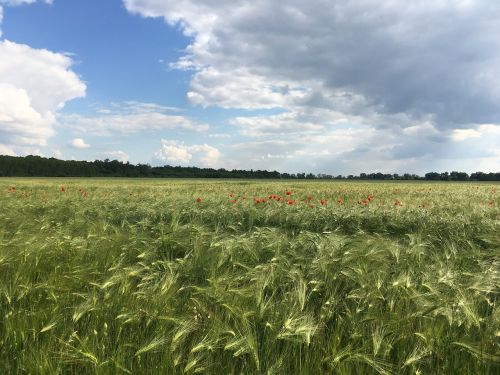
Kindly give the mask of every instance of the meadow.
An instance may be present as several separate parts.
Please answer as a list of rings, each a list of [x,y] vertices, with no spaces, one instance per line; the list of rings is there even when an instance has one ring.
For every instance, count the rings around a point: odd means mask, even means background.
[[[471,183],[338,182],[92,179],[0,179],[0,374],[184,374],[500,374],[500,199],[497,184]]]

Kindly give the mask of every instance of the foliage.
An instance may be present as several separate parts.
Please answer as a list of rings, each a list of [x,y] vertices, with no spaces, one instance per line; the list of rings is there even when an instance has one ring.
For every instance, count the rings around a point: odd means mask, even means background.
[[[0,179],[0,373],[59,374],[129,373],[288,374],[498,374],[500,370],[500,274],[499,203],[497,185],[436,183],[282,182],[108,179]]]
[[[125,163],[115,160],[96,160],[92,162],[88,161],[62,160],[37,156],[16,157],[0,155],[0,177],[127,177],[182,178],[227,178],[250,179],[320,179],[324,180],[341,179],[374,180],[422,180],[461,181],[500,181],[500,172],[492,173],[475,172],[470,175],[464,172],[429,172],[423,177],[413,174],[406,173],[402,175],[386,173],[362,173],[358,176],[350,175],[345,177],[341,175],[333,176],[328,174],[296,173],[281,173],[276,171],[258,170],[232,170],[207,168],[172,166],[167,165],[153,167],[146,164],[136,164]]]

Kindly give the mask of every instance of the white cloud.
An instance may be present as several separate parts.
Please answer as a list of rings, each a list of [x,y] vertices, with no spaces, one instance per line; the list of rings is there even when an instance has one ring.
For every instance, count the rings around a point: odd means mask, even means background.
[[[174,141],[162,140],[162,148],[155,154],[159,159],[164,160],[171,162],[176,163],[186,164],[190,162],[193,156],[188,150],[189,147],[186,147],[182,142],[178,141]]]
[[[366,98],[365,106],[376,108],[378,113],[406,113],[414,117],[433,115],[438,128],[451,128],[453,123],[480,123],[488,118],[500,118],[498,103],[500,96],[498,81],[500,61],[500,40],[494,36],[500,32],[500,3],[482,0],[468,2],[453,0],[406,2],[366,0],[339,0],[334,3],[323,0],[302,1],[292,0],[277,2],[262,0],[252,1],[212,0],[123,0],[128,11],[148,17],[163,17],[169,24],[179,26],[192,40],[184,55],[174,67],[196,69],[187,98],[196,104],[238,108],[269,108],[275,106],[290,108],[307,92],[320,97],[340,89],[348,94]],[[337,101],[327,100],[320,104],[338,110]]]
[[[11,147],[1,144],[0,145],[0,155],[17,156],[17,155]]]
[[[127,162],[129,159],[129,155],[123,151],[119,150],[112,150],[108,151],[100,152],[99,155],[104,158],[107,158],[113,160],[117,160],[123,162]]]
[[[366,0],[308,1],[291,0],[281,1],[184,0],[123,0],[129,12],[146,17],[163,17],[170,25],[180,28],[191,40],[182,57],[170,67],[193,72],[187,97],[194,105],[249,109],[281,109],[283,113],[257,116],[240,115],[230,121],[240,136],[253,138],[250,143],[240,139],[227,158],[238,167],[295,170],[339,171],[346,172],[381,170],[425,171],[438,163],[455,170],[468,160],[489,160],[485,165],[497,165],[492,160],[498,147],[483,135],[488,124],[500,122],[500,39],[496,37],[500,31],[500,3],[485,0],[467,1],[451,0],[408,2]],[[467,150],[456,146],[459,139],[467,140]]]
[[[52,149],[51,152],[53,157],[59,159],[64,159],[64,156],[61,150],[57,149]]]
[[[82,149],[89,148],[90,146],[89,144],[85,143],[84,139],[80,138],[75,138],[70,142],[70,146],[71,146],[74,148]]]
[[[160,160],[175,164],[186,165],[193,165],[207,167],[215,167],[219,164],[220,154],[219,150],[216,148],[207,144],[197,145],[185,145],[184,142],[176,140],[168,140],[162,139],[162,148],[154,155]]]
[[[457,129],[453,130],[450,136],[452,140],[457,141],[463,141],[472,138],[479,138],[485,136],[492,137],[498,140],[497,146],[500,142],[500,125],[490,124],[482,124],[484,125],[479,125],[475,128],[465,129]]]
[[[433,123],[429,121],[423,121],[425,122],[415,124],[404,128],[402,129],[402,133],[406,135],[413,136],[427,137],[432,136],[439,134],[439,131],[438,131]]]
[[[216,105],[225,108],[268,109],[288,106],[293,100],[297,101],[305,97],[305,93],[302,87],[298,85],[290,86],[293,85],[271,77],[263,77],[249,73],[246,69],[239,68],[229,71],[219,71],[211,67],[207,67],[198,71],[191,82],[191,86],[190,90],[187,94],[188,99],[192,104],[205,106],[210,105]]]
[[[220,139],[224,139],[231,138],[232,136],[232,134],[226,133],[211,133],[210,135],[209,133],[209,138]]]
[[[179,112],[177,108],[166,107],[151,103],[126,102],[124,103],[115,103],[109,108],[99,109],[95,115],[85,115],[75,114],[61,115],[58,120],[63,125],[74,129],[82,133],[88,133],[103,136],[112,136],[118,134],[131,134],[146,131],[153,131],[179,129],[188,131],[203,132],[210,128],[207,124],[194,121],[182,115],[167,113],[172,111]]]
[[[30,97],[25,89],[15,87],[14,85],[4,83],[0,83],[0,122],[1,126],[0,133],[0,139],[13,144],[28,144],[45,145],[47,140],[53,133],[52,125],[54,122],[53,114],[49,112],[44,115],[37,111],[32,107]]]
[[[481,136],[481,132],[475,129],[454,129],[452,133],[451,138],[455,141],[461,141],[472,138],[478,138]]]
[[[349,116],[335,111],[320,109],[308,109],[298,108],[291,111],[274,115],[246,116],[238,116],[231,120],[231,124],[237,126],[240,130],[240,134],[250,137],[265,137],[282,135],[289,136],[316,134],[324,133],[326,129],[333,128],[338,125],[353,124],[360,124],[361,122],[354,116]]]
[[[43,49],[34,49],[28,46],[4,40],[0,44],[0,142],[8,145],[13,148],[33,145],[42,146],[46,145],[48,140],[54,133],[54,127],[57,111],[62,108],[67,101],[85,95],[86,86],[71,69],[72,61],[69,57]]]
[[[238,163],[248,169],[259,169],[264,167],[268,169],[279,169],[291,171],[312,170],[317,163],[336,158],[341,156],[345,157],[357,149],[366,148],[368,144],[375,142],[381,135],[374,128],[362,127],[328,130],[318,134],[305,134],[298,136],[291,134],[287,136],[274,137],[248,142],[236,143],[229,148],[227,159]],[[379,146],[370,147],[376,152],[380,152]],[[272,166],[266,165],[268,160],[272,160]],[[238,165],[231,165],[232,168]]]
[[[182,108],[160,105],[156,103],[151,103],[135,101],[126,101],[122,102],[115,102],[111,103],[110,108],[99,109],[108,113],[122,114],[127,113],[161,113],[178,112],[182,112]]]

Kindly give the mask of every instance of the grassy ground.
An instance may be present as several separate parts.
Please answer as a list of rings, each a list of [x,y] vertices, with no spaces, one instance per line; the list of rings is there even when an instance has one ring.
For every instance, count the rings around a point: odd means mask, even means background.
[[[500,270],[499,185],[494,184],[201,181],[65,179],[0,179],[0,373],[59,374],[180,373],[239,374],[500,374]]]

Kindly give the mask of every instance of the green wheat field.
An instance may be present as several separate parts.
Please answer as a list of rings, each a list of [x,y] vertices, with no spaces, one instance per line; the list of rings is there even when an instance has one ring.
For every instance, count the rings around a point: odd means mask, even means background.
[[[95,179],[0,179],[0,374],[491,374],[500,374],[500,198],[497,184],[459,183],[241,181]]]

